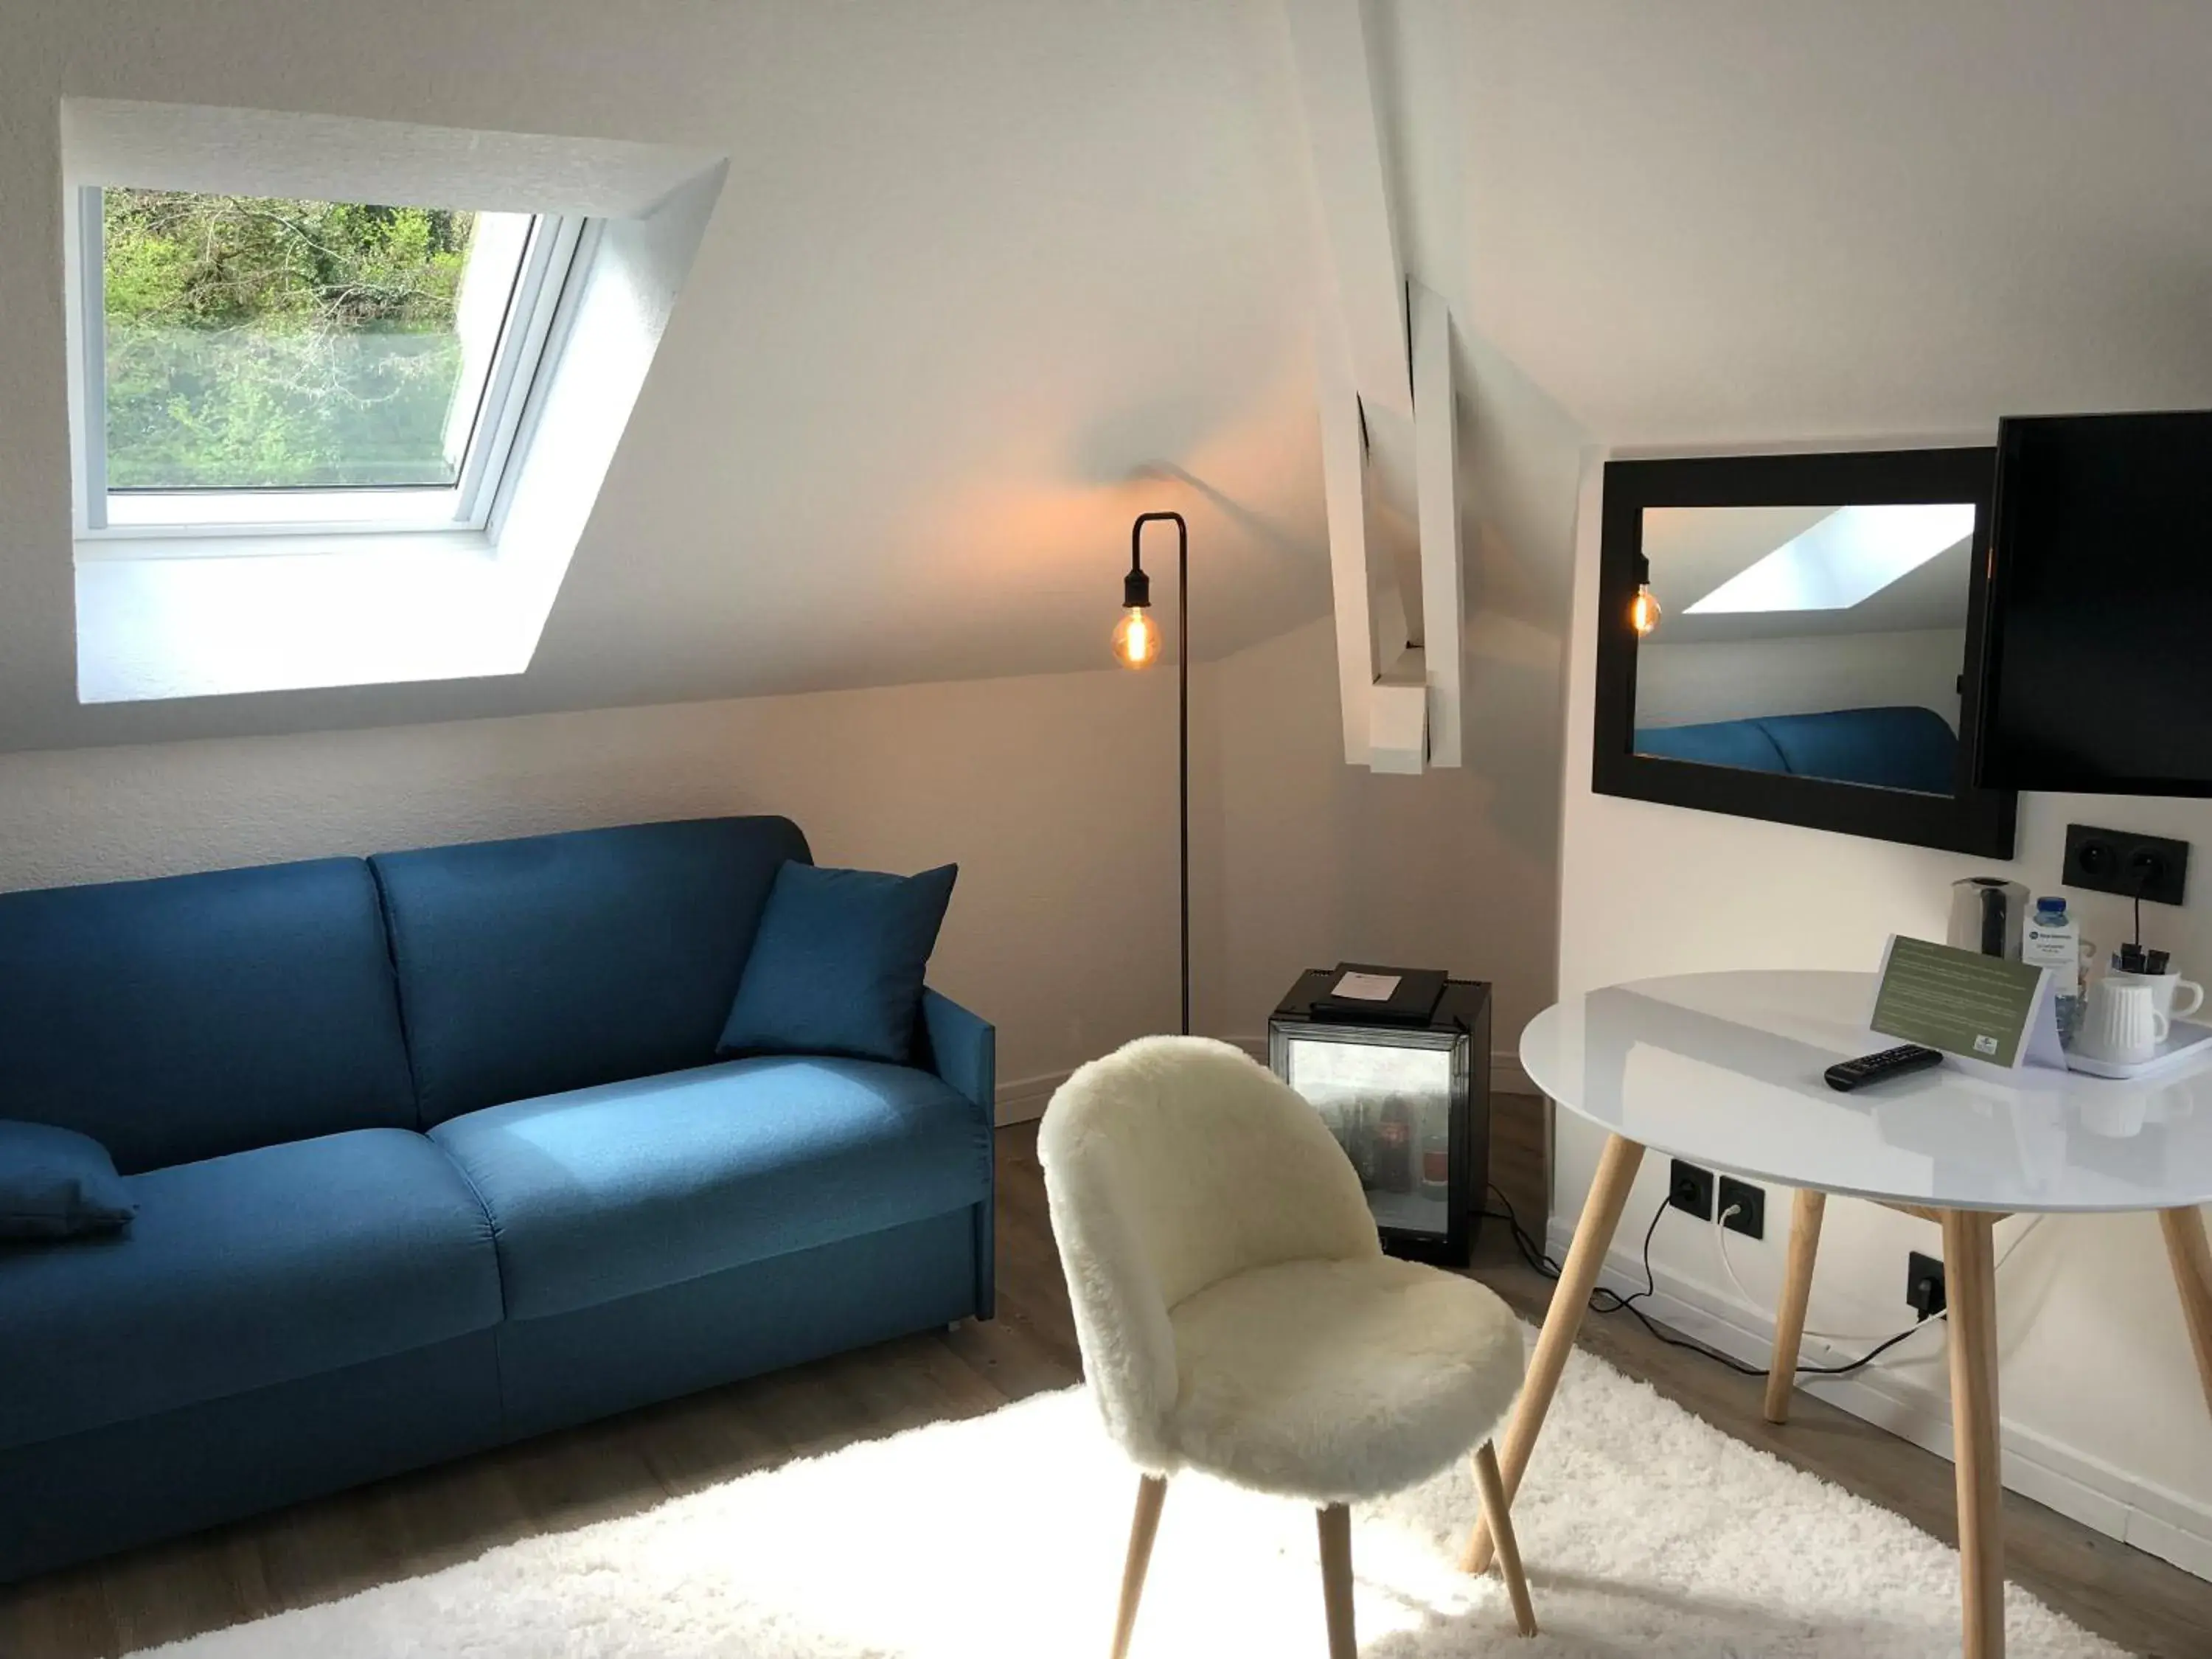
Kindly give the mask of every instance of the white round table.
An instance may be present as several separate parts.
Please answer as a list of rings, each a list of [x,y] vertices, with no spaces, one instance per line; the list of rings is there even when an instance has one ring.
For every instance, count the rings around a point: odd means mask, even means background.
[[[1540,1013],[1523,1032],[1520,1059],[1535,1085],[1557,1103],[1609,1133],[1500,1455],[1508,1497],[1517,1489],[1645,1151],[1652,1148],[1713,1169],[1796,1188],[1788,1273],[1778,1313],[1766,1415],[1785,1421],[1826,1194],[1856,1195],[1937,1221],[1943,1231],[1964,1613],[1963,1652],[1971,1659],[2000,1659],[2003,1643],[1993,1225],[2012,1212],[2158,1211],[2209,1405],[2212,1405],[2212,1257],[2198,1206],[2212,1201],[2212,1055],[2156,1079],[2118,1083],[2057,1072],[1969,1070],[1953,1064],[1847,1094],[1828,1089],[1821,1074],[1831,1063],[1896,1044],[1869,1031],[1873,975],[1778,970],[1694,975],[1632,982],[1570,997]],[[1487,1565],[1488,1537],[1479,1525],[1468,1545],[1468,1565]]]

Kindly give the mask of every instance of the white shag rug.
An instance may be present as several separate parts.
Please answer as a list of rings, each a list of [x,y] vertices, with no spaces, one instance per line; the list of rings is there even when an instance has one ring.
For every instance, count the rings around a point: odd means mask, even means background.
[[[438,1573],[164,1647],[165,1659],[1077,1659],[1105,1651],[1136,1483],[1080,1391],[1066,1391],[745,1476],[645,1513],[514,1543]],[[1478,1502],[1464,1467],[1357,1515],[1353,1547],[1361,1653],[1383,1659],[1484,1654],[1503,1659],[1955,1659],[1960,1641],[1956,1553],[1898,1517],[1724,1435],[1587,1354],[1576,1353],[1515,1510],[1542,1635],[1519,1641],[1497,1575],[1469,1581],[1450,1565]],[[1326,1650],[1312,1510],[1185,1474],[1170,1484],[1131,1659],[1319,1659]],[[2012,1588],[2007,1595],[2011,1659],[2108,1659],[2120,1652]]]

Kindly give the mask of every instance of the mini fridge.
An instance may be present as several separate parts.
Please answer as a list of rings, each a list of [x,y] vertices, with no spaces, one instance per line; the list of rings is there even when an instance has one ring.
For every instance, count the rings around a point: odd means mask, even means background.
[[[1374,982],[1403,970],[1340,969],[1305,972],[1270,1018],[1269,1050],[1271,1068],[1316,1109],[1358,1172],[1385,1249],[1391,1255],[1443,1266],[1464,1266],[1469,1258],[1487,1187],[1490,1074],[1491,986],[1482,981],[1444,980],[1425,1012],[1419,1005],[1356,1010],[1334,993],[1347,971]]]

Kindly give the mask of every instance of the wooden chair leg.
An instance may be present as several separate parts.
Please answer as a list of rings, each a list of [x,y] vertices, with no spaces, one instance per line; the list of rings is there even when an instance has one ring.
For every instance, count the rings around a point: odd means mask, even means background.
[[[1330,1659],[1357,1659],[1357,1640],[1355,1636],[1349,1507],[1340,1503],[1317,1510],[1320,1553]]]
[[[1513,1527],[1494,1444],[1486,1441],[1476,1450],[1474,1465],[1484,1518],[1494,1545],[1495,1555],[1507,1588],[1519,1633],[1528,1638],[1539,1633]]]
[[[1825,1207],[1825,1194],[1801,1188],[1795,1194],[1785,1277],[1777,1312],[1772,1356],[1765,1392],[1764,1415],[1770,1423],[1779,1425],[1787,1423]]]
[[[1166,1478],[1146,1474],[1140,1480],[1129,1538],[1111,1650],[1111,1659],[1124,1659],[1133,1628],[1150,1557],[1158,1528],[1167,1486]]]
[[[1599,1275],[1646,1149],[1615,1133],[1608,1139],[1545,1317],[1515,1412],[1500,1449],[1500,1468],[1508,1501],[1516,1494],[1587,1311],[1589,1295]],[[1493,1547],[1486,1525],[1479,1519],[1469,1533],[1461,1562],[1463,1571],[1478,1575],[1488,1569]]]

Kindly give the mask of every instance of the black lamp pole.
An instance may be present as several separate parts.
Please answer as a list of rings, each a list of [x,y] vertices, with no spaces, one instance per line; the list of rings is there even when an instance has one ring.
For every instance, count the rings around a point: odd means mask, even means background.
[[[1145,526],[1155,522],[1172,522],[1177,532],[1178,762],[1179,774],[1179,920],[1181,1033],[1187,1036],[1191,1030],[1188,700],[1188,659],[1187,629],[1188,583],[1188,526],[1180,513],[1158,510],[1138,515],[1132,527],[1132,565],[1125,580],[1124,605],[1134,611],[1150,606],[1150,581],[1141,565],[1141,542]],[[1149,657],[1131,665],[1143,666]]]

